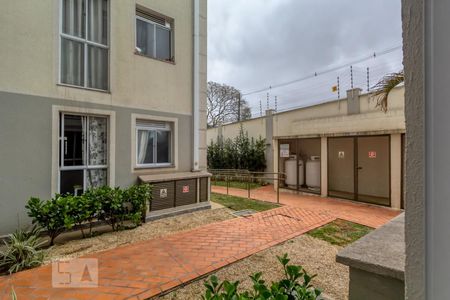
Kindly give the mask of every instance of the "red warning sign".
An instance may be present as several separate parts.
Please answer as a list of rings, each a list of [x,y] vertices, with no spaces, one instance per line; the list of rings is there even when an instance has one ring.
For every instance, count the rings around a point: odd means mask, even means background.
[[[368,153],[368,157],[371,158],[376,158],[377,154],[376,151],[369,151]]]
[[[183,186],[182,191],[184,193],[189,193],[189,186],[187,185],[188,186]]]

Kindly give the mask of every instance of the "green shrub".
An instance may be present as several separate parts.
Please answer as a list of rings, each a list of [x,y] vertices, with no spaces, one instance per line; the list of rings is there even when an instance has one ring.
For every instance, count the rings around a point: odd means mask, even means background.
[[[126,189],[103,187],[89,189],[82,196],[64,195],[56,195],[53,199],[46,201],[36,198],[31,198],[27,204],[28,214],[32,219],[34,225],[36,223],[46,230],[50,238],[50,244],[53,245],[55,238],[65,230],[69,230],[76,226],[81,230],[83,237],[86,237],[83,227],[89,223],[89,235],[92,235],[92,224],[97,220],[103,221],[110,225],[115,232],[124,227],[124,221],[130,221],[136,226],[140,225],[145,217],[146,207],[147,201],[151,201],[151,185],[145,184],[132,186]]]
[[[252,171],[264,171],[266,167],[265,151],[266,147],[265,139],[260,138],[256,140],[248,137],[248,132],[244,132],[242,125],[239,134],[234,140],[230,139],[223,141],[212,142],[208,148],[207,152],[208,168],[213,169],[246,169]]]
[[[8,240],[4,241],[5,245],[4,250],[0,251],[0,272],[14,273],[41,265],[44,259],[44,253],[40,248],[45,244],[45,240],[40,238],[41,230],[39,227],[35,226],[29,231],[21,229],[16,230],[14,233],[10,234]]]
[[[38,224],[44,229],[45,229],[50,238],[50,245],[54,245],[54,239],[66,229],[69,229],[73,227],[73,220],[68,213],[70,204],[68,197],[57,194],[55,197],[47,201],[44,201],[38,198],[31,197],[26,206],[28,210],[28,216],[32,218],[33,224]]]
[[[201,299],[208,300],[262,300],[266,299],[281,300],[316,300],[322,292],[311,285],[311,281],[316,275],[310,276],[301,266],[289,265],[289,259],[286,254],[278,259],[283,267],[285,277],[278,282],[273,282],[269,288],[262,278],[262,272],[250,276],[253,283],[253,291],[238,292],[239,281],[231,282],[227,281],[219,282],[216,276],[211,276],[209,281],[205,282],[206,291]]]

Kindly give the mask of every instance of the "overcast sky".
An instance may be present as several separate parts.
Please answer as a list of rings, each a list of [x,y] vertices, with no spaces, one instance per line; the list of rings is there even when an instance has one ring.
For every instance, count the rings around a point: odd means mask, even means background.
[[[231,85],[245,93],[299,78],[367,56],[373,53],[401,45],[401,0],[208,0],[208,80]],[[336,93],[331,93],[331,86],[337,83],[337,76],[341,77],[341,96],[350,85],[350,70],[346,67],[341,70],[270,91],[270,107],[274,105],[274,96],[278,95],[278,107],[285,108],[309,104],[337,97]],[[371,68],[370,86],[381,74],[401,70],[401,48],[385,55],[354,65],[354,84],[366,88],[366,66]],[[252,106],[254,115],[259,115],[259,100],[263,99],[263,110],[266,106],[266,92],[245,96]]]

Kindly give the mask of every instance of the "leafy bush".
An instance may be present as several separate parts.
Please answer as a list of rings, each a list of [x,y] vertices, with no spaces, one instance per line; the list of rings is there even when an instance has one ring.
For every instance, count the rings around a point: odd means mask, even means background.
[[[47,201],[44,201],[38,198],[31,197],[26,206],[28,210],[28,216],[32,218],[33,224],[39,224],[44,229],[45,229],[50,238],[50,244],[53,245],[55,238],[65,230],[65,228],[70,229],[73,225],[72,219],[68,213],[69,211],[69,205],[74,204],[69,202],[69,197],[57,194],[55,197]]]
[[[266,167],[265,151],[266,149],[265,139],[260,138],[256,140],[252,137],[251,140],[248,136],[248,132],[244,132],[242,125],[239,134],[234,140],[228,139],[222,142],[218,140],[216,143],[212,142],[207,151],[208,165],[209,169],[247,169],[251,171],[263,171]]]
[[[44,253],[40,248],[45,244],[45,240],[40,238],[41,230],[39,227],[34,226],[30,231],[19,229],[9,235],[9,240],[4,241],[5,245],[4,250],[0,251],[0,273],[6,272],[11,273],[19,272],[19,271],[35,267],[41,265],[44,259]]]
[[[145,217],[146,207],[147,201],[151,201],[151,186],[147,184],[138,185],[132,186],[127,189],[104,187],[89,189],[82,196],[66,195],[57,195],[48,201],[44,201],[38,198],[31,198],[27,204],[28,214],[32,219],[34,225],[36,223],[46,230],[50,238],[50,244],[53,245],[55,238],[65,230],[69,230],[76,226],[81,230],[83,237],[86,237],[83,227],[89,223],[89,234],[92,235],[92,225],[95,220],[101,220],[108,224],[116,231],[124,227],[124,221],[130,221],[136,226],[141,224]]]
[[[205,284],[206,289],[205,294],[201,297],[205,300],[262,300],[266,299],[283,300],[316,300],[322,292],[311,285],[311,281],[316,275],[311,276],[300,266],[292,265],[288,265],[289,259],[286,254],[278,259],[283,267],[285,278],[277,282],[272,282],[270,289],[262,278],[262,273],[260,272],[250,276],[253,283],[253,291],[238,292],[239,281],[231,282],[227,281],[219,282],[216,276],[212,276]]]

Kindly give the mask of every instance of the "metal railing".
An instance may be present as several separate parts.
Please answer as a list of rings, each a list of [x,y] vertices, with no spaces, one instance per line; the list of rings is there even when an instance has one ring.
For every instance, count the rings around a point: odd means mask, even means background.
[[[248,170],[242,169],[209,169],[208,172],[212,174],[211,181],[214,183],[221,179],[226,182],[227,195],[229,195],[230,182],[234,182],[237,181],[242,183],[246,183],[247,194],[247,198],[251,200],[251,183],[259,182],[264,183],[268,181],[272,181],[275,187],[275,182],[277,182],[276,192],[277,196],[277,203],[280,203],[279,199],[280,195],[279,191],[280,181],[285,179],[285,173],[277,172],[253,172]]]

